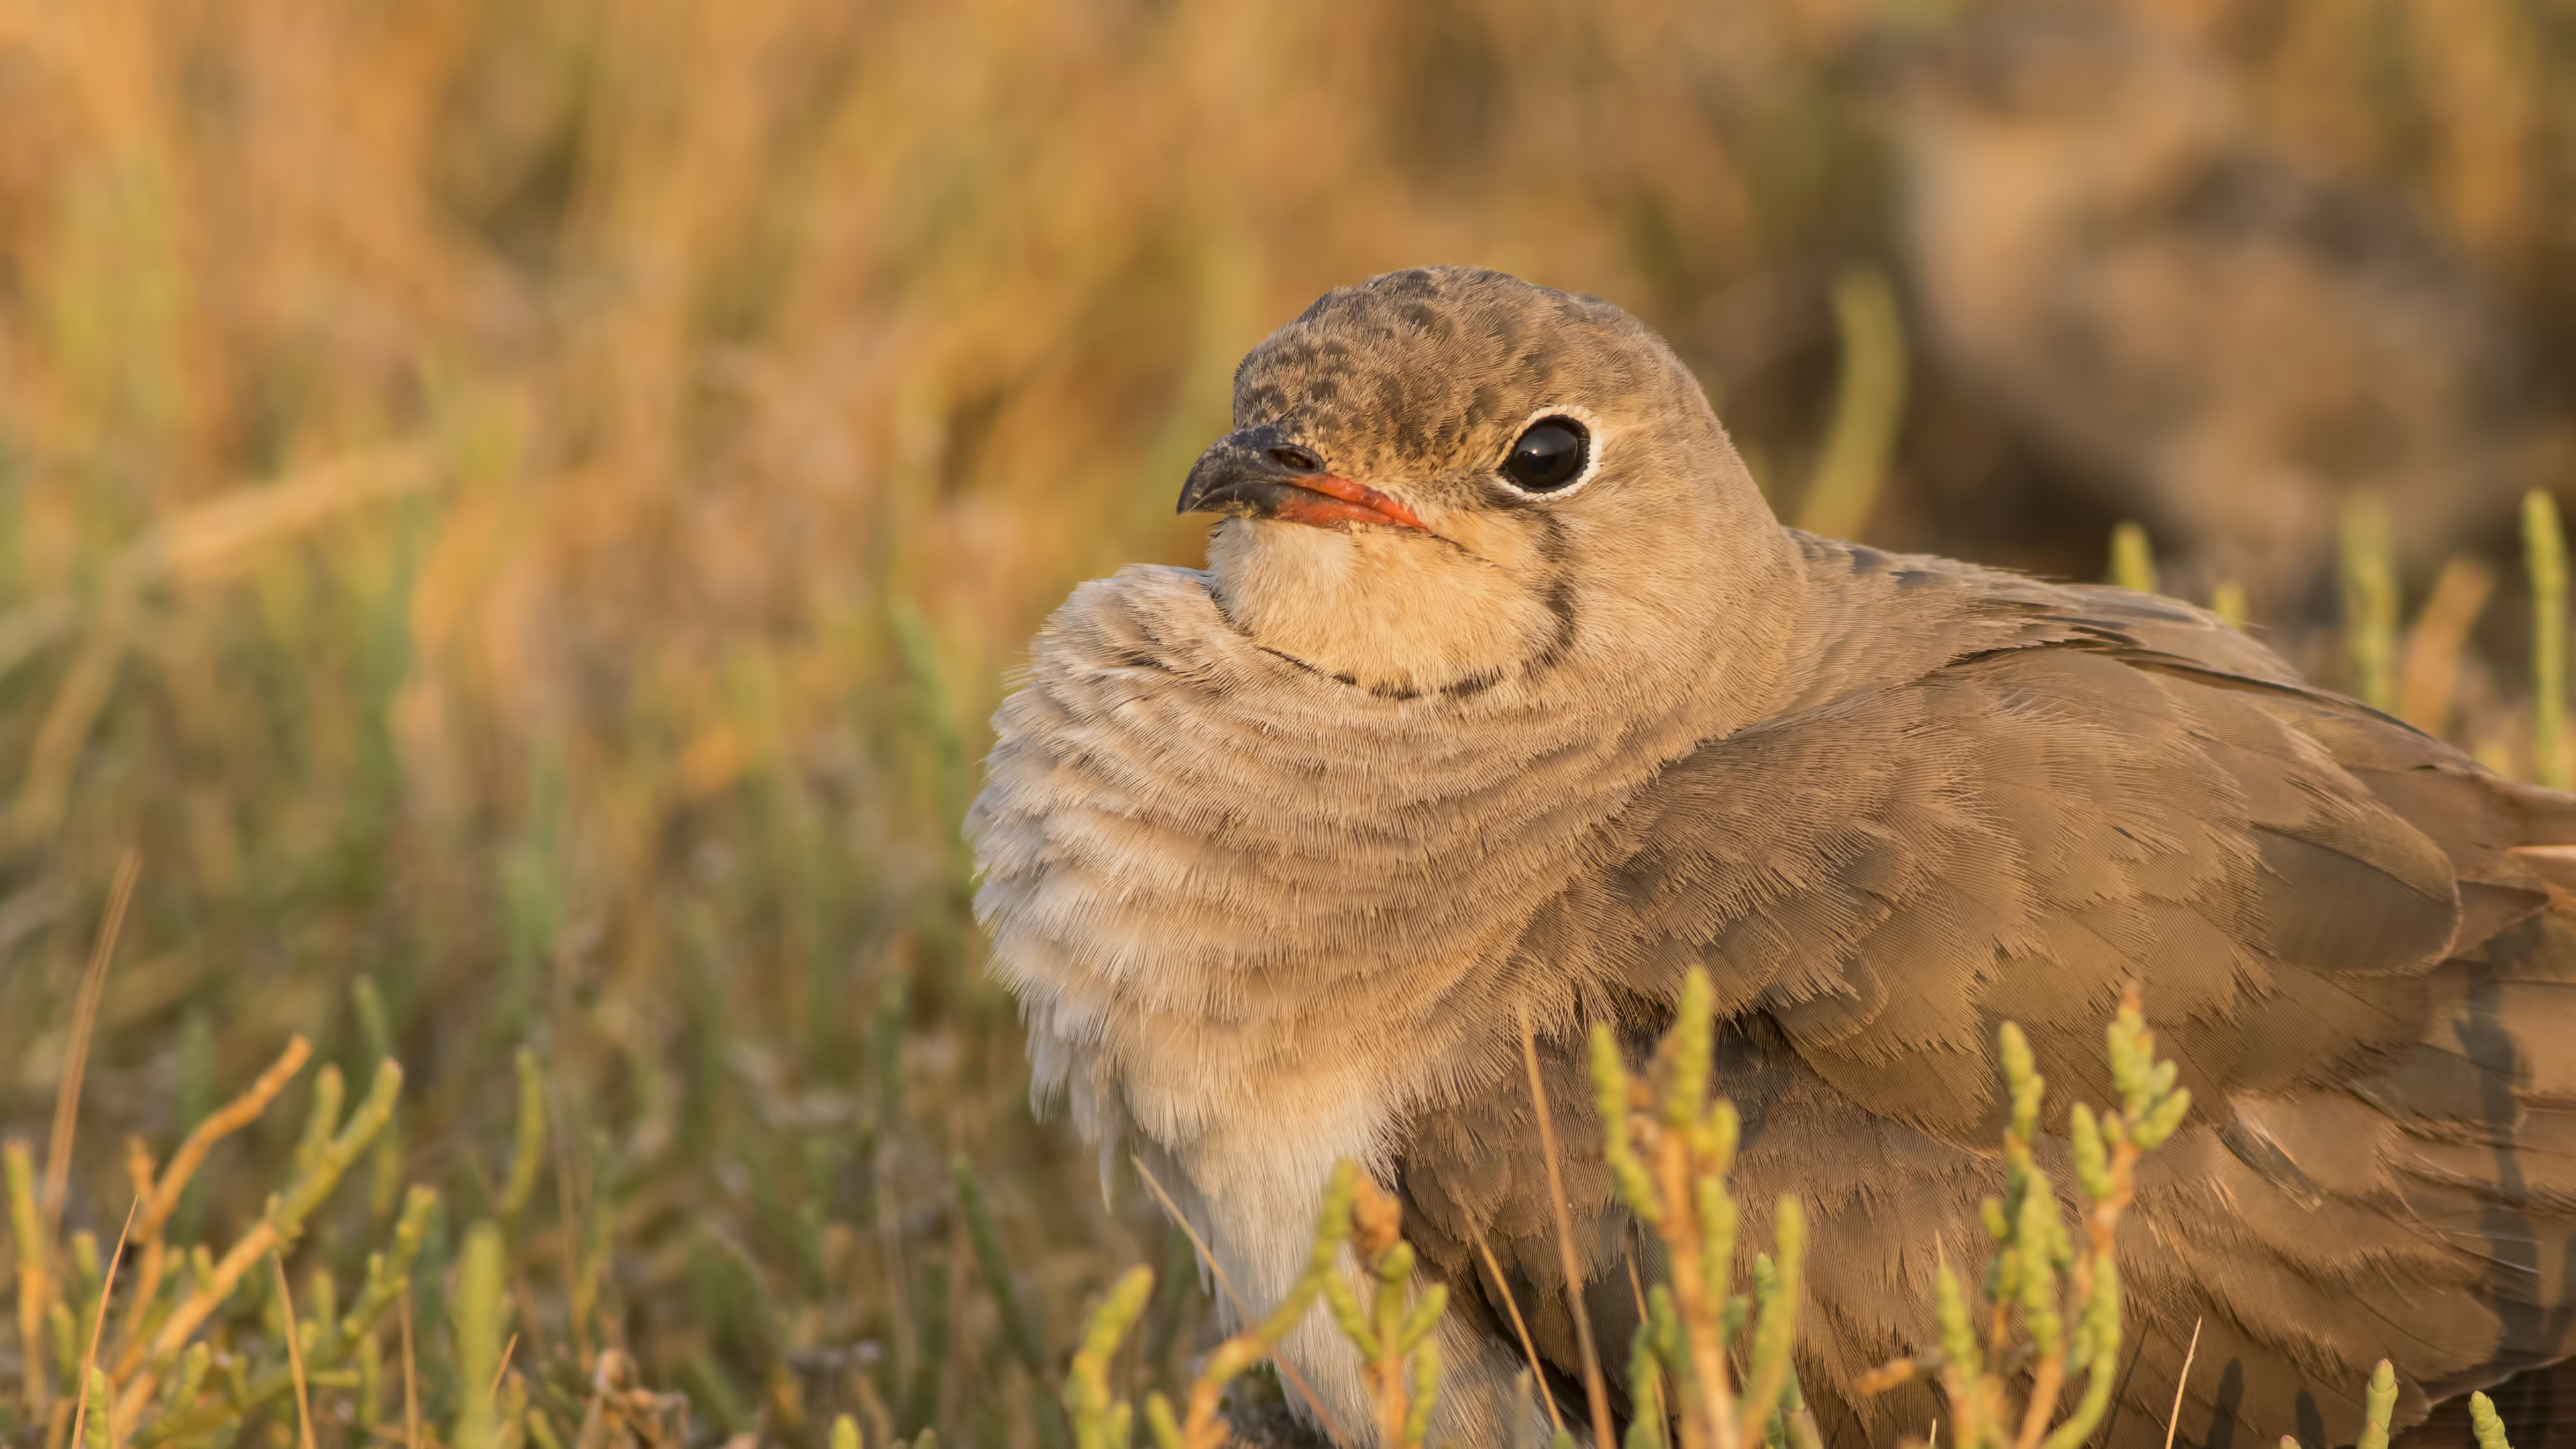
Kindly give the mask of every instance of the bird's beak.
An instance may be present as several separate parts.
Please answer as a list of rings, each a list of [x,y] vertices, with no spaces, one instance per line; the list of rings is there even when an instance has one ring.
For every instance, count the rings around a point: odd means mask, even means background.
[[[1177,511],[1282,520],[1321,527],[1368,523],[1429,532],[1410,507],[1381,492],[1314,467],[1300,466],[1301,456],[1278,429],[1268,426],[1239,431],[1219,440],[1193,465],[1179,497]]]

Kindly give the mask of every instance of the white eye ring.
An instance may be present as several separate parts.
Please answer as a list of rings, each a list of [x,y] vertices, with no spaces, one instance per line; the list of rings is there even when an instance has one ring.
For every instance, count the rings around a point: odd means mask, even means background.
[[[1563,486],[1541,490],[1522,487],[1498,464],[1493,476],[1516,497],[1534,500],[1559,500],[1579,492],[1599,474],[1604,448],[1604,431],[1592,410],[1576,405],[1549,405],[1534,409],[1512,433],[1512,448],[1517,449],[1519,442],[1534,426],[1551,419],[1564,419],[1577,424],[1584,434],[1585,454],[1582,470]]]

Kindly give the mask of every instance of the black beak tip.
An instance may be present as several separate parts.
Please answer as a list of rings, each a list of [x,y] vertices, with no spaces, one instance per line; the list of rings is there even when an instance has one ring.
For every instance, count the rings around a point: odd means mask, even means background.
[[[1218,440],[1194,463],[1180,491],[1175,513],[1216,513],[1231,516],[1256,516],[1265,511],[1261,505],[1266,495],[1276,491],[1276,482],[1287,470],[1239,432]]]
[[[1192,468],[1185,480],[1177,498],[1175,512],[1182,515],[1203,511],[1209,495],[1217,489],[1217,469],[1211,467],[1212,456],[1201,458]]]

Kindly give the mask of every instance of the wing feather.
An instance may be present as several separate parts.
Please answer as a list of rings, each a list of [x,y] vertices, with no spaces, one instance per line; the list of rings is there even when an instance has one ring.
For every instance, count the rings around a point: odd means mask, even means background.
[[[2398,1361],[2412,1417],[2440,1396],[2576,1349],[2568,1243],[2576,1233],[2576,935],[2521,848],[2576,843],[2576,802],[2502,781],[2399,722],[2301,684],[2265,652],[2180,605],[2029,585],[2010,595],[2019,634],[1906,681],[1844,695],[1710,743],[1666,768],[1600,842],[1604,864],[1531,925],[1529,969],[1575,973],[1591,1014],[1620,1023],[1640,1056],[1665,1022],[1685,967],[1706,964],[1729,1014],[1717,1075],[1747,1121],[1738,1182],[1756,1242],[1773,1193],[1797,1192],[1815,1215],[1802,1376],[1827,1420],[1880,1441],[1929,1407],[1911,1398],[1846,1402],[1833,1389],[1884,1357],[1931,1347],[1929,1272],[1935,1255],[1982,1256],[1975,1204],[1998,1183],[1992,1034],[2004,1018],[2023,1024],[2057,1097],[2108,1098],[2101,1028],[2125,981],[2143,982],[2149,1014],[2196,1096],[2192,1120],[2151,1165],[2121,1242],[2143,1321],[2114,1444],[2154,1443],[2193,1321],[2205,1324],[2183,1436],[2217,1444],[2236,1432],[2346,1443],[2358,1422],[2357,1388],[2379,1355]],[[1499,1323],[1505,1289],[1520,1302],[1559,1391],[1573,1382],[1573,1340],[1517,1079],[1418,1123],[1398,1170],[1426,1233],[1425,1261]],[[1592,1300],[1614,1309],[1636,1234],[1601,1172],[1576,1041],[1547,1041]],[[1505,1270],[1501,1284],[1470,1261],[1480,1231]]]

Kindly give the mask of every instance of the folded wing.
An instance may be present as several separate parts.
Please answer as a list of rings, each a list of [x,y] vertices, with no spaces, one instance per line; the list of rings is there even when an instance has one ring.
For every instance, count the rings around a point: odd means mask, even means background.
[[[1830,1420],[1874,1443],[1929,1422],[1928,1397],[1851,1401],[1834,1392],[1876,1361],[1929,1348],[1932,1264],[1984,1259],[1976,1203],[2000,1183],[1994,1030],[2008,1018],[2024,1026],[2052,1088],[2045,1130],[2063,1132],[2067,1100],[2109,1098],[2101,1032],[2130,980],[2197,1104],[2183,1132],[2148,1161],[2122,1241],[2135,1353],[2111,1441],[2158,1443],[2193,1324],[2202,1331],[2182,1424],[2185,1441],[2350,1443],[2369,1366],[2389,1356],[2405,1381],[2400,1415],[2576,1350],[2576,930],[2551,901],[2552,846],[2576,843],[2576,800],[2502,782],[2438,742],[2352,702],[2298,685],[2258,650],[2210,632],[2202,616],[2107,591],[2023,589],[2027,642],[1958,658],[1903,682],[1830,700],[1713,743],[1666,769],[1602,840],[1602,865],[1532,925],[1526,950],[1581,976],[1587,1008],[1645,1046],[1666,1021],[1684,970],[1706,965],[1727,1008],[1719,1074],[1748,1122],[1738,1181],[1757,1242],[1779,1192],[1804,1198],[1814,1223],[1802,1378]],[[1402,1165],[1426,1257],[1500,1334],[1516,1305],[1561,1392],[1576,1360],[1524,1083],[1516,1078],[1420,1123]],[[1635,1229],[1612,1202],[1571,1041],[1547,1043],[1589,1304],[1615,1366],[1634,1320]]]

